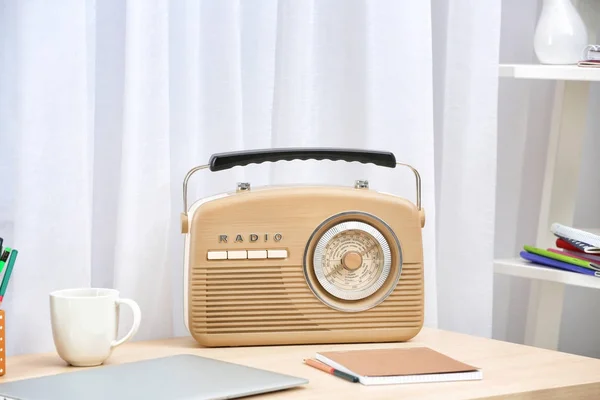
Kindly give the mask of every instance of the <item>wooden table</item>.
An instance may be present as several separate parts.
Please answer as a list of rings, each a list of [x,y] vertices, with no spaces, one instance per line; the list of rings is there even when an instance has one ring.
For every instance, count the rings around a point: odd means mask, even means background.
[[[426,328],[414,340],[405,343],[341,345],[321,345],[227,348],[201,348],[190,338],[180,338],[167,340],[130,343],[116,349],[106,365],[184,353],[195,354],[307,378],[310,382],[303,387],[256,397],[263,399],[312,399],[341,398],[345,400],[358,399],[495,399],[600,399],[600,360],[562,353],[549,350]],[[351,383],[309,367],[302,363],[303,358],[313,356],[316,351],[387,347],[406,347],[427,346],[462,361],[482,368],[484,378],[480,381],[378,386],[367,386]],[[7,361],[7,372],[0,382],[25,378],[79,370],[68,366],[54,353],[9,357]]]

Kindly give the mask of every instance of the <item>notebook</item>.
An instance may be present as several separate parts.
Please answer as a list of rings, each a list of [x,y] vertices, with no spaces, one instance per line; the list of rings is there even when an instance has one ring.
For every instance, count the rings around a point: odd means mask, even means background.
[[[600,251],[600,235],[587,231],[570,227],[568,226],[557,223],[553,223],[551,226],[551,232],[558,237],[563,239],[583,251],[592,253]]]
[[[583,53],[583,57],[581,61],[600,61],[600,45],[590,44],[585,47]]]
[[[33,378],[0,384],[0,399],[9,400],[178,400],[229,399],[287,389],[309,383],[306,379],[203,357],[184,354],[122,364],[80,369],[73,368],[73,371],[49,376]]]
[[[574,265],[596,271],[600,271],[600,265],[593,263],[589,261],[570,256],[561,252],[555,252],[539,248],[533,246],[525,245],[524,250],[530,253],[536,254],[544,257],[553,259]]]
[[[520,256],[524,259],[530,261],[534,263],[550,267],[567,271],[580,273],[597,277],[600,277],[600,272],[568,263],[560,261],[555,259],[549,258],[536,254],[530,253],[526,251],[521,251]]]
[[[583,243],[567,239],[563,239],[557,236],[556,245],[557,247],[563,249],[577,252],[581,253],[592,254],[596,254],[600,253],[600,249]]]
[[[456,360],[427,347],[418,347],[414,348],[403,348],[323,352],[315,354],[318,360],[334,368],[358,377],[361,384],[368,385],[404,384],[413,383],[438,382],[474,380],[481,380],[483,376],[481,369]]]
[[[588,261],[594,264],[600,264],[600,256],[581,252],[570,250],[565,249],[561,250],[559,249],[549,248],[548,251],[555,253],[564,255],[582,260]]]
[[[595,68],[599,68],[600,66],[600,61],[598,60],[580,60],[582,61],[578,61],[577,65],[580,67]]]

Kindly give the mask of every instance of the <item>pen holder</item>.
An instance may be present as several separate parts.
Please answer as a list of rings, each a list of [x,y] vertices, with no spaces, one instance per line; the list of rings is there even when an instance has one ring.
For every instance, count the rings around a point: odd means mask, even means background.
[[[6,372],[6,359],[5,355],[6,351],[5,338],[5,311],[0,309],[0,376],[4,376]]]

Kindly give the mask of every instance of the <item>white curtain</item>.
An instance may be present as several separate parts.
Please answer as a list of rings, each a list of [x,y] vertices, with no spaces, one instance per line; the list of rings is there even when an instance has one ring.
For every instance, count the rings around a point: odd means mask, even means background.
[[[488,1],[434,0],[434,43],[437,56],[436,95],[438,102],[436,109],[436,162],[438,163],[436,185],[438,191],[437,264],[439,327],[489,337],[492,332],[494,231],[496,203],[496,173],[498,68],[501,8],[501,0]]]
[[[52,2],[25,0],[0,3],[0,236],[21,252],[4,304],[7,314],[7,348],[11,354],[53,350],[47,293],[56,289],[82,286],[113,287],[140,304],[143,317],[137,340],[183,335],[182,273],[183,239],[179,231],[182,179],[189,168],[206,162],[212,153],[242,149],[301,146],[349,147],[392,150],[399,159],[417,167],[423,178],[423,202],[427,217],[424,239],[426,294],[426,326],[438,326],[438,292],[442,326],[489,336],[491,316],[491,274],[494,182],[496,73],[493,64],[497,45],[495,8],[463,1],[439,1],[433,14],[442,23],[432,24],[431,2],[276,0],[246,1],[76,0]],[[249,181],[254,185],[314,182],[351,185],[358,178],[369,178],[372,188],[415,200],[415,187],[410,172],[342,162],[295,161],[251,166],[218,173],[201,173],[192,180],[190,200],[232,189],[237,181]],[[123,315],[123,325],[129,324],[129,315]]]

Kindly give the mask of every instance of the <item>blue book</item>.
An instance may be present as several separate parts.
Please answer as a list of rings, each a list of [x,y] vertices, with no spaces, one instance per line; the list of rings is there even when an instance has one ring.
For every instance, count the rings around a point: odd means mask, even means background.
[[[558,269],[589,275],[597,277],[600,277],[600,272],[585,268],[577,266],[572,264],[549,258],[535,254],[525,251],[521,251],[520,256],[524,259],[532,262],[538,264]]]

